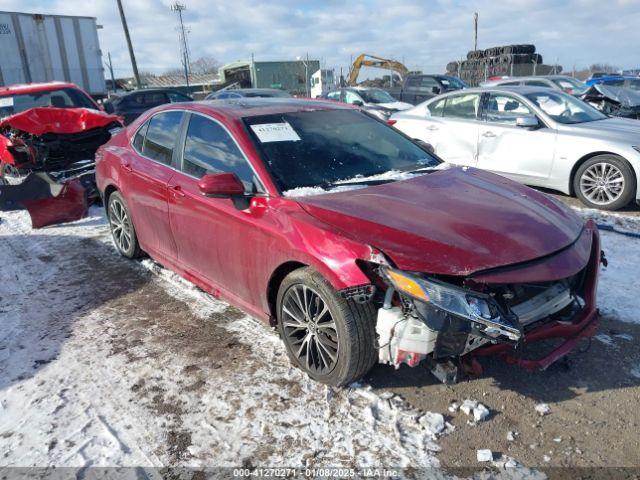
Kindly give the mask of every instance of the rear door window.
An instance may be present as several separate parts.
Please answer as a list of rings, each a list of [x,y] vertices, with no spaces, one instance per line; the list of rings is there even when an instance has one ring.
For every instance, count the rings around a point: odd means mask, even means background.
[[[183,113],[180,111],[167,111],[155,115],[150,119],[143,144],[142,154],[146,157],[166,165],[171,165],[176,142],[179,135]]]
[[[220,124],[200,115],[192,114],[190,120],[185,140],[182,167],[183,172],[193,177],[200,178],[206,174],[225,173],[235,173],[243,183],[247,190],[251,190],[254,183],[254,173],[248,162],[230,135]]]
[[[443,115],[445,105],[447,98],[443,98],[441,99],[436,101],[428,105],[428,109],[432,117],[442,117]]]
[[[144,98],[143,102],[145,107],[150,108],[164,104],[168,103],[168,99],[165,94],[166,93],[160,92],[150,92],[144,94]]]
[[[480,103],[480,93],[470,93],[468,94],[456,95],[447,97],[444,107],[443,116],[448,118],[474,120],[477,118],[478,107]]]
[[[552,88],[552,85],[551,85],[545,81],[541,80],[526,80],[525,82],[524,80],[524,85],[529,86],[537,86],[541,87]]]

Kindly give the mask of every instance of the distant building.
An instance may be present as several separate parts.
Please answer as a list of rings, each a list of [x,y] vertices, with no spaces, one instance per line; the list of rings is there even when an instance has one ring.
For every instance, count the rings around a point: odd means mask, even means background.
[[[187,87],[184,75],[141,75],[141,88],[171,88],[190,95],[201,93],[207,93],[215,89],[220,83],[219,74],[193,74],[189,75],[189,86]],[[116,79],[115,89],[111,81],[107,79],[107,87],[110,91],[133,90],[136,88],[135,81],[132,77],[128,78]]]
[[[273,88],[285,90],[294,95],[308,95],[311,86],[310,81],[312,74],[320,69],[320,62],[316,60],[297,60],[293,61],[239,61],[222,66],[219,70],[220,82],[224,87],[235,86],[242,88]]]

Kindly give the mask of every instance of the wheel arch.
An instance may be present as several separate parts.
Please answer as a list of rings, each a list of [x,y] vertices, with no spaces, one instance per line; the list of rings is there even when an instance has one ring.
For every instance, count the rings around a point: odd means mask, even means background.
[[[617,157],[626,162],[630,167],[636,181],[637,186],[637,178],[638,176],[636,170],[631,162],[630,162],[623,156],[617,153],[609,151],[597,151],[595,152],[591,152],[582,156],[573,166],[569,178],[569,191],[572,196],[575,196],[576,194],[574,187],[574,178],[578,170],[582,164],[591,159],[598,156],[603,155],[609,155]]]
[[[267,284],[267,292],[266,292],[270,318],[270,323],[275,324],[277,316],[276,307],[278,291],[283,280],[292,272],[301,268],[310,266],[300,261],[286,261],[278,266],[272,273]]]
[[[109,198],[111,194],[117,191],[119,191],[117,187],[113,184],[108,184],[110,185],[107,185],[104,191],[103,202],[105,208],[108,212],[108,204]]]

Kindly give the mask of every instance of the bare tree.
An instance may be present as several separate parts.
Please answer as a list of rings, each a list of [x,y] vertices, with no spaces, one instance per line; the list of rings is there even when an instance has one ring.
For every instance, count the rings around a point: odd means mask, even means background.
[[[219,61],[213,57],[209,56],[202,56],[196,60],[191,63],[191,69],[192,73],[197,74],[212,74],[217,73],[219,68],[221,65]]]

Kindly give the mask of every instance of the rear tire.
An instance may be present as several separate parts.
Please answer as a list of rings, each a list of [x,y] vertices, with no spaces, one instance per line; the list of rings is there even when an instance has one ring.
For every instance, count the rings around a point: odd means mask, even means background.
[[[285,278],[280,286],[277,297],[277,311],[278,329],[291,362],[315,380],[333,386],[344,386],[360,378],[370,370],[377,358],[377,351],[375,347],[375,308],[371,303],[361,304],[343,298],[318,272],[308,267],[293,271]]]
[[[131,259],[141,256],[142,252],[139,245],[129,210],[123,198],[120,193],[116,191],[109,196],[107,212],[113,240],[118,251],[124,256]]]
[[[637,182],[631,166],[621,157],[609,154],[603,154],[591,158],[583,163],[577,170],[573,179],[573,186],[576,196],[588,207],[604,210],[617,210],[629,204],[634,197],[636,190]]]

